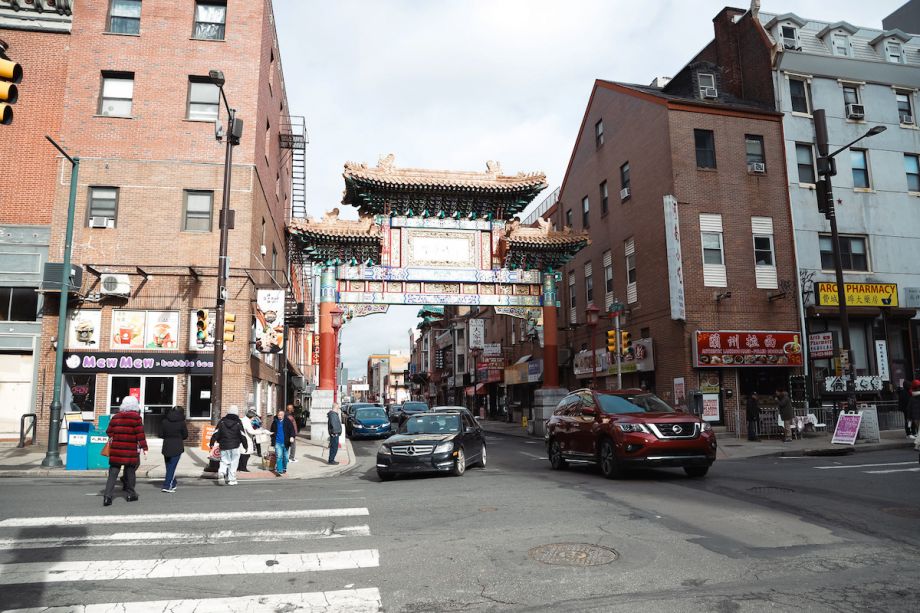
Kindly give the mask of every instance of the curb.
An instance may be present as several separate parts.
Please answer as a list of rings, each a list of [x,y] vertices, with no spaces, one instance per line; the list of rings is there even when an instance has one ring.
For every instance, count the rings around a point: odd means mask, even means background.
[[[837,456],[876,451],[913,448],[913,443],[909,442],[887,442],[885,443],[873,443],[855,446],[837,447],[825,447],[806,449],[784,451],[748,456],[741,458],[727,458],[730,459],[743,459],[757,457],[799,457],[822,456]]]

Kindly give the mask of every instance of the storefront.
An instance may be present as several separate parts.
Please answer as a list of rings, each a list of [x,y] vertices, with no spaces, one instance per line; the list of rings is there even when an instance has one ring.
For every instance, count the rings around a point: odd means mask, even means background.
[[[543,372],[543,359],[531,359],[532,355],[524,355],[515,364],[504,369],[505,405],[511,420],[520,423],[523,417],[532,418],[531,411],[533,404],[535,391],[541,386]]]

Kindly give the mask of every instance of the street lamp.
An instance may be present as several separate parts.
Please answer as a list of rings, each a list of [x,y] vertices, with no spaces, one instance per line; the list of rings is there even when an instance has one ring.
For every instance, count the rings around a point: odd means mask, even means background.
[[[334,335],[334,345],[335,365],[336,380],[334,388],[333,387],[334,393],[333,402],[337,402],[338,388],[339,388],[338,375],[339,370],[338,367],[338,343],[339,331],[344,324],[344,318],[345,312],[337,306],[329,312],[329,313]]]
[[[222,402],[222,389],[224,350],[223,329],[224,331],[226,299],[228,295],[227,284],[229,273],[228,244],[229,230],[233,223],[233,216],[230,207],[230,193],[232,173],[232,148],[240,143],[243,127],[243,121],[235,116],[236,110],[230,107],[224,91],[225,78],[222,71],[210,70],[209,79],[219,90],[221,98],[228,113],[228,121],[226,135],[221,132],[219,120],[216,124],[215,136],[219,142],[226,136],[226,148],[224,168],[222,203],[219,219],[220,236],[215,327],[214,344],[214,367],[212,385],[212,395],[210,415],[212,425],[216,425],[220,418]]]
[[[592,362],[592,389],[597,389],[597,357],[595,343],[595,333],[599,320],[600,309],[591,302],[586,309],[586,322],[589,328],[590,342]]]
[[[819,211],[823,213],[830,223],[833,255],[837,290],[838,308],[841,329],[843,372],[846,384],[848,410],[852,411],[856,409],[855,380],[853,365],[850,359],[851,345],[848,314],[842,265],[840,244],[831,179],[836,173],[835,156],[865,138],[876,135],[886,130],[886,126],[878,125],[871,128],[865,133],[832,153],[828,153],[829,145],[825,109],[814,109],[813,114],[817,151],[817,171],[820,178],[815,185]]]

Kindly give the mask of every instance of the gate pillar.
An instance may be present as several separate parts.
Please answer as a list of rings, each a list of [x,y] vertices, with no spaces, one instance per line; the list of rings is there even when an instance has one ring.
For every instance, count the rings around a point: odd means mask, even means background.
[[[557,293],[555,273],[551,271],[543,273],[542,283],[543,303],[542,307],[544,343],[544,359],[543,388],[559,388],[558,360],[557,299]]]
[[[322,268],[320,283],[320,303],[319,326],[320,333],[319,360],[319,390],[334,390],[336,386],[336,366],[335,362],[336,354],[336,336],[332,324],[331,312],[336,306],[336,290],[335,265],[328,265]]]

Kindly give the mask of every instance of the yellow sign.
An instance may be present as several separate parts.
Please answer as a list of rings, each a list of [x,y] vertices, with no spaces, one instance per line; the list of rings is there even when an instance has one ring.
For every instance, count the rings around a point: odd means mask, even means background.
[[[845,283],[846,306],[898,307],[898,288],[896,283]],[[817,284],[818,304],[824,306],[838,306],[837,283],[822,282]]]

